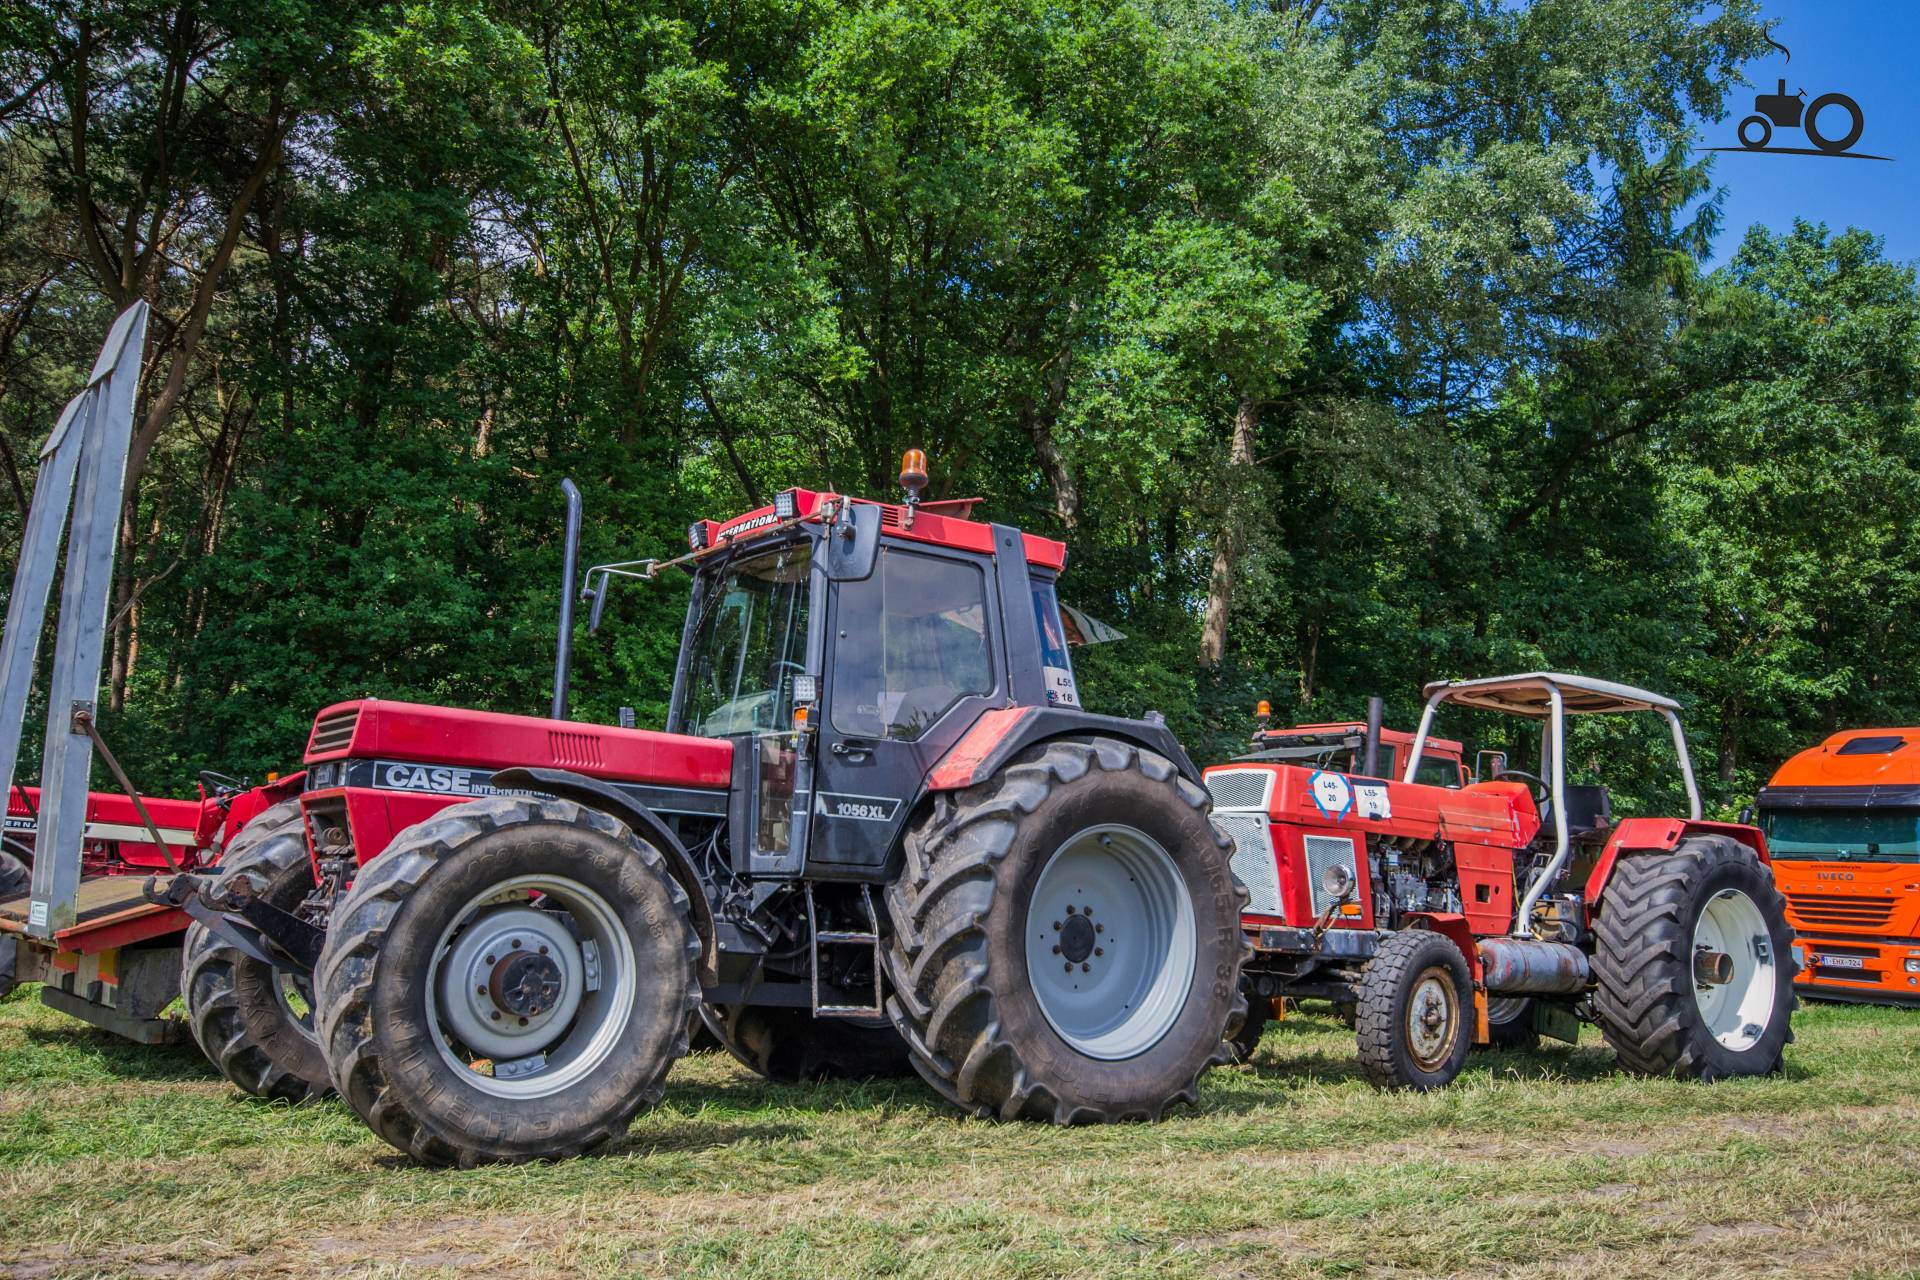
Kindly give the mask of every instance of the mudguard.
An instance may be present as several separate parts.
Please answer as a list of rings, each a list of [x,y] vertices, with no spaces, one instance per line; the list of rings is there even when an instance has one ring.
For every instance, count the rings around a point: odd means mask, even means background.
[[[1736,823],[1668,818],[1631,818],[1622,821],[1613,831],[1587,882],[1585,898],[1589,907],[1598,906],[1619,854],[1628,851],[1669,851],[1693,835],[1725,835],[1752,848],[1762,865],[1771,865],[1764,835],[1755,827]]]
[[[690,899],[690,914],[702,947],[701,980],[704,987],[718,984],[714,918],[704,883],[690,856],[671,829],[644,804],[628,797],[607,783],[565,769],[517,767],[497,771],[491,778],[492,785],[501,789],[526,791],[571,800],[619,818],[662,852],[672,875]]]
[[[941,759],[930,774],[924,791],[958,790],[990,777],[1015,755],[1030,746],[1053,738],[1096,735],[1117,738],[1166,757],[1185,778],[1202,786],[1201,774],[1164,722],[1098,715],[1069,708],[1032,706],[996,709],[984,712],[967,733]]]

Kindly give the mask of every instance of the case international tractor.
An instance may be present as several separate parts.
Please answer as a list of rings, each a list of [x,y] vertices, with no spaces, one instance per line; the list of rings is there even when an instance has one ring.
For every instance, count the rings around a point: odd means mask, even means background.
[[[1920,1003],[1920,727],[1855,729],[1837,733],[1786,761],[1758,795],[1759,820],[1775,859],[1775,872],[1785,894],[1789,919],[1799,933],[1802,967],[1799,978],[1803,993],[1827,1000]]]
[[[1397,781],[1375,775],[1380,746],[1377,712],[1371,717],[1359,775],[1252,757],[1206,771],[1216,819],[1235,839],[1234,869],[1251,894],[1243,925],[1254,952],[1245,969],[1252,1010],[1235,1042],[1249,1052],[1274,1001],[1287,996],[1325,998],[1352,1009],[1363,1071],[1384,1087],[1429,1089],[1453,1080],[1474,1043],[1528,1046],[1539,1032],[1574,1041],[1579,1021],[1596,1022],[1626,1067],[1651,1074],[1706,1080],[1778,1069],[1793,1008],[1791,934],[1769,867],[1765,837],[1751,826],[1703,821],[1677,705],[1656,693],[1578,676],[1537,673],[1429,684],[1425,712]],[[1567,784],[1566,716],[1632,712],[1659,714],[1669,726],[1690,808],[1688,818],[1613,818],[1606,788]],[[1419,782],[1436,712],[1447,704],[1492,710],[1541,722],[1542,759],[1538,774],[1512,769],[1496,756],[1488,778],[1451,788]]]
[[[733,520],[695,522],[684,556],[590,568],[586,593],[597,625],[612,583],[682,569],[693,577],[667,724],[658,731],[564,719],[565,612],[553,717],[527,717],[376,701],[329,706],[314,721],[300,806],[213,881],[179,877],[163,891],[203,916],[188,943],[186,996],[197,1036],[231,1078],[256,1093],[300,1098],[331,1085],[386,1140],[425,1163],[458,1164],[567,1156],[603,1143],[659,1097],[696,1011],[740,1060],[777,1079],[917,1070],[942,1096],[975,1115],[1071,1123],[1150,1119],[1186,1099],[1242,1020],[1243,899],[1199,773],[1163,722],[1092,715],[1080,707],[1055,595],[1063,544],[971,518],[969,503],[919,502],[926,461],[912,453],[902,471],[907,500],[890,505],[796,488]]]

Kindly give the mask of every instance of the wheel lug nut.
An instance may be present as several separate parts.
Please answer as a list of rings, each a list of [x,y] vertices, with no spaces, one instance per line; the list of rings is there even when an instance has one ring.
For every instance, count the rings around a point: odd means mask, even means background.
[[[489,992],[487,986],[483,985],[476,986],[476,994],[485,995]]]
[[[1104,925],[1096,923],[1095,928],[1096,933],[1104,933]]]
[[[543,956],[549,954],[549,947],[542,945],[538,950],[538,954],[543,955]]]
[[[1090,965],[1083,962],[1081,965],[1081,969],[1083,973],[1090,972]]]
[[[1073,965],[1070,961],[1065,963],[1064,970],[1069,973],[1073,970]]]
[[[1061,931],[1063,926],[1061,921],[1054,921],[1052,927],[1056,932]]]
[[[496,955],[489,954],[484,957],[484,962],[490,965],[496,963]]]
[[[1103,956],[1104,952],[1103,948],[1097,947],[1093,951],[1094,956],[1098,957]]]
[[[490,1019],[497,1021],[502,1018],[502,1014],[497,1010],[490,1013]]]
[[[1057,944],[1052,947],[1052,953],[1056,955],[1061,954],[1061,947]]]
[[[518,938],[510,940],[510,949],[517,950],[521,948],[521,943]]]
[[[528,1018],[524,1017],[520,1017],[518,1020],[518,1025],[523,1026],[528,1025]]]

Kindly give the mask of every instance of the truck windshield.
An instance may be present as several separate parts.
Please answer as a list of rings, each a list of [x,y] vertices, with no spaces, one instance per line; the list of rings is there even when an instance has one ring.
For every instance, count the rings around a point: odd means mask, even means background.
[[[1793,860],[1818,860],[1920,862],[1920,810],[1847,811],[1843,810],[1768,810],[1762,812],[1762,826],[1774,857]]]
[[[697,606],[702,611],[692,640],[681,731],[693,735],[715,737],[748,733],[785,732],[791,729],[792,676],[804,671],[809,594],[810,543],[804,542],[727,565],[717,579],[704,582]]]

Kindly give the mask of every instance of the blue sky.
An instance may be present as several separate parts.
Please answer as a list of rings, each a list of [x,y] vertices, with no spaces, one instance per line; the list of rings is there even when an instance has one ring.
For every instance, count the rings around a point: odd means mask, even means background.
[[[1713,182],[1723,190],[1723,229],[1713,248],[1716,265],[1732,254],[1749,225],[1758,222],[1782,231],[1798,216],[1839,229],[1854,225],[1884,236],[1887,256],[1912,263],[1920,256],[1920,4],[1772,0],[1763,10],[1779,20],[1772,37],[1791,51],[1790,61],[1775,52],[1746,66],[1746,76],[1756,83],[1731,100],[1726,120],[1701,122],[1699,146],[1737,146],[1736,127],[1752,110],[1755,91],[1774,92],[1776,78],[1785,77],[1789,95],[1804,87],[1808,103],[1827,92],[1843,92],[1860,104],[1866,128],[1853,150],[1892,157],[1893,163],[1823,157],[1722,152],[1713,156]],[[1770,146],[1809,146],[1799,132],[1777,128]],[[1834,133],[1841,117],[1823,113],[1822,124]]]

